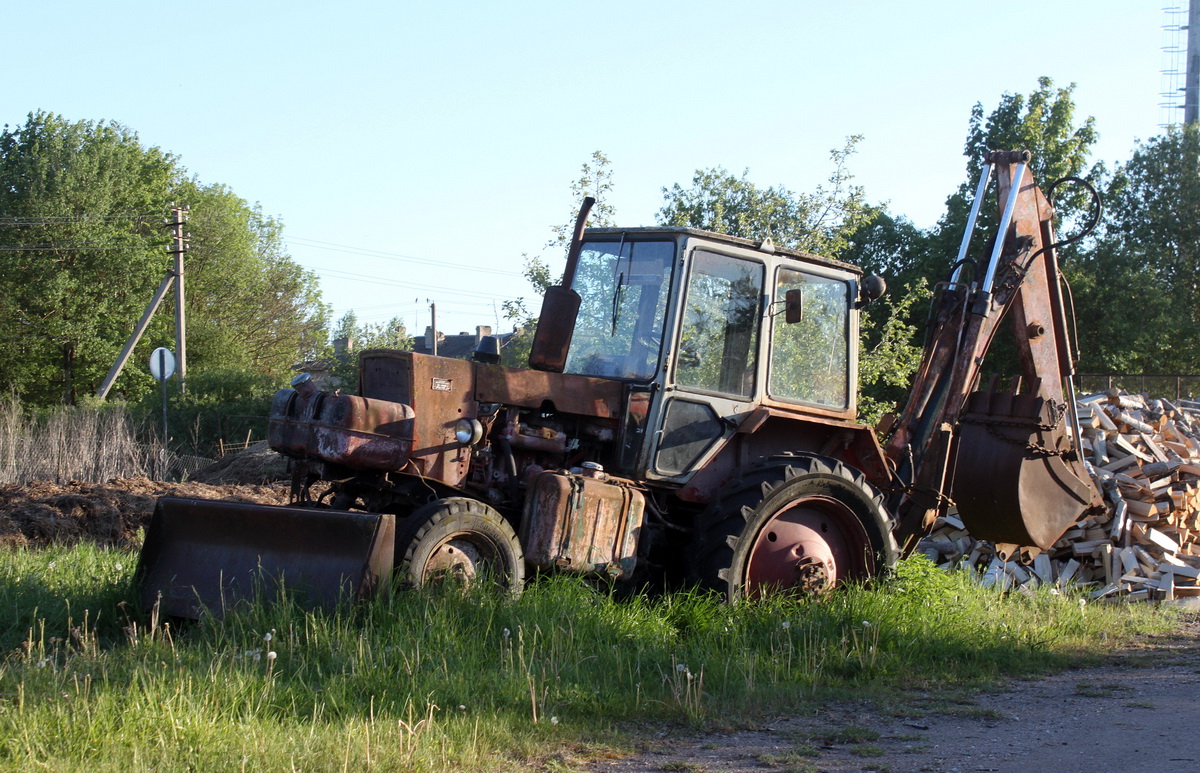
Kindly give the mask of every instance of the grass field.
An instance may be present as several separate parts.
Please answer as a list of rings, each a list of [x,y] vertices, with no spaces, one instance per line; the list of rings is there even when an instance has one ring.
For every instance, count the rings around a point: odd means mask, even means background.
[[[945,574],[920,557],[902,563],[894,578],[875,587],[846,589],[819,601],[776,600],[729,607],[695,594],[619,600],[571,579],[539,580],[516,601],[481,592],[411,592],[330,613],[305,613],[286,600],[183,626],[146,620],[127,601],[135,555],[87,546],[6,553],[0,570],[0,768],[14,770],[308,770],[573,770],[571,761],[621,748],[630,728],[680,723],[722,728],[848,696],[901,703],[912,690],[972,689],[1007,674],[1034,673],[1096,656],[1136,633],[1170,628],[1171,612],[1151,606],[1085,604],[1073,595],[1006,595],[976,586],[965,574]]]

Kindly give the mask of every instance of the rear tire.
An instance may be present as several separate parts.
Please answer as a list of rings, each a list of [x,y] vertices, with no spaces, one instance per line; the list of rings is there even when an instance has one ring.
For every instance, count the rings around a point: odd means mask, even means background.
[[[892,568],[900,553],[880,493],[866,481],[864,474],[832,458],[801,454],[774,458],[741,479],[732,494],[716,504],[704,517],[693,571],[702,586],[719,591],[731,601],[777,592],[805,594],[821,593],[846,582],[864,582]]]
[[[402,587],[418,588],[435,583],[453,581],[467,586],[483,581],[493,583],[516,595],[522,591],[525,578],[525,561],[519,540],[511,525],[493,508],[477,500],[459,496],[434,501],[415,510],[397,528],[396,552],[397,562],[396,577]]]

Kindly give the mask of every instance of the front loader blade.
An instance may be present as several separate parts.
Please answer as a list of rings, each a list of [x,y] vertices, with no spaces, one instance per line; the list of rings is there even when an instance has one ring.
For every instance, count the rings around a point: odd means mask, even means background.
[[[998,392],[977,392],[969,395],[957,438],[952,495],[960,516],[973,538],[1047,549],[1092,508],[1102,506],[1098,491],[1070,445],[1061,413],[1054,404],[1038,396]]]
[[[239,601],[274,600],[282,584],[305,607],[333,608],[340,600],[366,597],[390,577],[393,563],[395,531],[394,516],[310,508],[269,506],[209,500],[167,498],[159,499],[145,538],[134,580],[143,610],[149,610],[158,602],[160,615],[198,619],[206,610],[219,616]]]

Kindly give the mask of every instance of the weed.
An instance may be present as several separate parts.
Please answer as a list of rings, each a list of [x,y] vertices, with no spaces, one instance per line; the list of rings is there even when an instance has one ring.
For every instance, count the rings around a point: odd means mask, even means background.
[[[1121,686],[1114,684],[1095,685],[1087,682],[1077,682],[1074,695],[1084,697],[1095,698],[1110,697],[1119,690],[1126,689]]]
[[[874,744],[861,743],[855,744],[849,747],[849,751],[852,755],[860,757],[877,757],[886,755],[886,749],[880,745]]]
[[[1151,701],[1141,700],[1131,700],[1123,703],[1125,707],[1133,708],[1152,709],[1156,709],[1158,705]]]
[[[819,756],[819,752],[815,747],[807,746],[778,753],[764,753],[757,755],[758,761],[773,768],[792,770],[809,763],[808,761]]]
[[[856,726],[849,726],[829,733],[824,736],[824,740],[830,744],[851,744],[877,740],[881,737],[880,733],[872,729]]]

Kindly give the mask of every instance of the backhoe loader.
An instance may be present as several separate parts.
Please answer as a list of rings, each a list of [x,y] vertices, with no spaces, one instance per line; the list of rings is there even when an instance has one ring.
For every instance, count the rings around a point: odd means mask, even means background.
[[[640,586],[696,584],[737,600],[775,592],[818,593],[844,582],[866,581],[888,568],[936,516],[955,506],[975,537],[1045,548],[1102,501],[1075,446],[1071,349],[1057,263],[1052,207],[1030,176],[1028,152],[989,153],[959,255],[935,295],[927,344],[906,405],[882,437],[855,420],[860,309],[883,294],[885,283],[846,263],[755,241],[687,228],[584,228],[591,200],[580,209],[561,284],[547,290],[527,369],[499,365],[496,341],[485,339],[471,361],[380,348],[361,353],[356,394],[320,391],[303,374],[275,396],[270,415],[270,446],[292,460],[292,506],[262,507],[215,501],[162,499],[152,518],[136,575],[144,605],[188,618],[285,585],[314,605],[446,580],[494,582],[516,593],[531,572],[569,572]],[[1012,319],[1022,371],[1015,383],[978,389],[983,359],[1004,317]],[[976,256],[971,233],[993,176],[997,186],[1000,225],[989,247]]]

